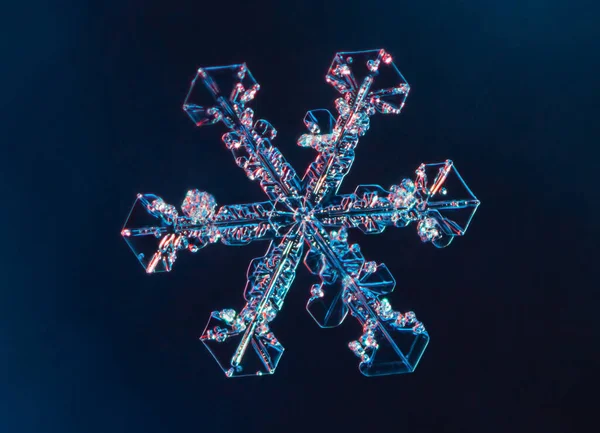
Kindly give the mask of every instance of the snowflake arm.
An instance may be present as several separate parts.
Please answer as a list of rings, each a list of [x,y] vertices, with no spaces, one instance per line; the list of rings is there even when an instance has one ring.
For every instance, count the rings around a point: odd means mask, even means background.
[[[360,371],[366,376],[412,372],[416,367],[429,341],[429,337],[423,324],[417,320],[414,312],[400,313],[392,310],[389,301],[381,296],[392,292],[395,287],[395,280],[385,265],[366,261],[360,250],[358,244],[348,245],[346,230],[333,231],[329,233],[317,222],[312,222],[306,235],[313,252],[318,252],[321,264],[319,271],[321,278],[321,285],[313,286],[307,309],[319,324],[324,327],[335,326],[343,321],[348,311],[359,321],[363,328],[363,333],[359,339],[349,343],[349,347],[360,359]],[[331,287],[333,291],[327,300],[326,293]],[[330,317],[333,321],[327,322]]]
[[[279,230],[293,222],[291,214],[276,210],[270,201],[246,204],[218,206],[212,195],[198,190],[189,190],[182,205],[183,216],[179,214],[175,206],[166,203],[158,196],[151,194],[139,194],[121,233],[147,273],[170,271],[180,250],[187,250],[194,253],[209,244],[219,241],[227,245],[243,245],[256,240],[268,240],[279,236]]]
[[[358,137],[365,135],[370,125],[369,117],[378,112],[388,114],[399,114],[409,91],[409,85],[393,63],[391,55],[382,49],[358,52],[343,52],[337,53],[325,79],[343,95],[334,102],[339,115],[332,126],[333,116],[326,110],[314,110],[307,113],[304,122],[311,133],[300,137],[298,145],[315,148],[319,153],[316,159],[308,168],[303,179],[305,191],[305,203],[316,205],[330,195],[336,193],[345,176],[349,171],[355,158],[354,149],[358,143]]]
[[[299,225],[295,225],[280,241],[272,242],[265,256],[253,259],[248,270],[246,288],[244,294],[247,303],[238,316],[233,309],[214,311],[200,339],[213,355],[227,376],[239,376],[273,374],[283,352],[284,348],[271,331],[269,325],[283,305],[284,299],[295,277],[295,272],[301,257],[303,246]]]
[[[450,244],[453,238],[464,234],[480,202],[470,190],[456,169],[452,161],[448,160],[443,163],[423,164],[417,169],[415,181],[404,179],[397,185],[392,185],[387,191],[378,185],[359,185],[354,193],[335,196],[328,204],[315,212],[316,217],[326,226],[337,227],[357,228],[367,234],[381,233],[387,226],[404,227],[415,221],[420,238],[424,242],[431,242],[437,247],[444,247]]]
[[[255,96],[260,87],[245,64],[220,67],[203,68],[199,69],[184,103],[184,110],[198,127],[222,121],[230,131],[221,137],[227,149],[231,151],[237,165],[243,169],[250,180],[257,180],[271,201],[280,201],[292,208],[296,205],[296,196],[300,194],[301,183],[294,169],[285,159],[277,147],[272,146],[271,140],[275,138],[277,131],[268,121],[261,119],[254,122],[254,111],[246,106]]]

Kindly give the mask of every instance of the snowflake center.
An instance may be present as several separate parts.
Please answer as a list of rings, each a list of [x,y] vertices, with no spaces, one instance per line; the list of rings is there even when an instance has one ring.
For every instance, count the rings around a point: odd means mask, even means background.
[[[300,207],[295,210],[294,215],[294,220],[298,223],[304,223],[310,221],[311,219],[315,219],[315,214],[314,209],[306,207]]]

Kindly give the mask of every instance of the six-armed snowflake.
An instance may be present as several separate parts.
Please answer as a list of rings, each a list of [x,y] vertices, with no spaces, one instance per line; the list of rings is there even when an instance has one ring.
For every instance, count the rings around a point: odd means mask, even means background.
[[[341,324],[349,312],[362,324],[363,334],[347,345],[360,360],[360,371],[368,376],[413,372],[430,339],[424,326],[411,311],[402,313],[393,310],[385,296],[394,290],[395,281],[385,264],[365,260],[357,244],[348,245],[347,228],[357,228],[365,233],[381,233],[387,226],[402,227],[414,223],[421,240],[443,248],[456,237],[464,234],[479,202],[466,185],[450,160],[435,164],[422,164],[416,171],[416,180],[405,179],[387,190],[377,185],[359,185],[353,194],[337,195],[340,184],[352,166],[359,137],[365,134],[375,113],[399,114],[409,91],[409,86],[385,50],[337,53],[325,79],[342,94],[335,102],[337,119],[326,109],[310,110],[303,120],[309,132],[298,139],[299,146],[314,148],[319,154],[301,179],[272,142],[276,135],[274,127],[266,120],[254,120],[254,112],[247,106],[260,88],[245,64],[199,69],[184,104],[184,109],[197,126],[222,122],[230,130],[221,138],[249,179],[258,181],[268,200],[264,202],[219,206],[208,192],[189,190],[179,211],[151,193],[139,195],[121,233],[148,273],[170,271],[180,249],[195,252],[209,244],[219,241],[227,245],[241,245],[257,240],[272,240],[265,255],[251,260],[243,298],[248,302],[240,312],[230,309],[213,312],[200,338],[228,376],[262,375],[274,372],[284,349],[269,327],[281,307],[306,249],[304,265],[321,280],[311,287],[307,310],[321,327],[334,327]]]

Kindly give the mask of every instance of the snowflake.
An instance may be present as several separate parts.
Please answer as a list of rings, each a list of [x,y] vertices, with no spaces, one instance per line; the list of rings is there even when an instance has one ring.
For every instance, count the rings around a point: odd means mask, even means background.
[[[464,234],[479,204],[450,160],[434,164],[422,164],[416,171],[415,180],[405,179],[387,190],[377,185],[359,185],[352,194],[338,194],[338,189],[353,163],[359,138],[368,131],[374,113],[400,114],[409,91],[409,86],[386,51],[337,52],[325,78],[341,95],[335,102],[337,118],[326,109],[310,110],[303,120],[309,132],[298,138],[298,145],[315,149],[318,154],[301,179],[272,142],[276,135],[276,129],[266,120],[254,120],[254,111],[247,106],[260,88],[245,64],[199,69],[182,108],[198,126],[222,122],[228,129],[221,139],[249,178],[259,183],[269,200],[255,203],[219,206],[211,194],[197,190],[188,191],[180,211],[153,194],[139,194],[121,233],[148,273],[170,271],[180,250],[195,252],[208,245],[219,241],[227,245],[240,245],[259,240],[271,240],[265,256],[253,259],[249,266],[244,296],[247,302],[241,310],[225,309],[213,312],[200,338],[229,377],[274,373],[284,349],[271,330],[271,323],[282,306],[303,256],[305,266],[320,279],[311,288],[306,309],[322,328],[339,326],[350,312],[362,325],[363,335],[347,345],[360,360],[359,370],[366,376],[413,372],[429,342],[429,335],[414,313],[394,311],[385,295],[393,291],[396,282],[385,264],[365,260],[358,244],[348,244],[347,229],[356,228],[367,234],[380,233],[388,226],[403,227],[414,224],[421,240],[443,248],[456,237]]]

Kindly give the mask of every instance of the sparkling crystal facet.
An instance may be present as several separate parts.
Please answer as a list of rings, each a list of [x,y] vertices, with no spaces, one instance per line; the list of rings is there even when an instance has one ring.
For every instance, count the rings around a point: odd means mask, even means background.
[[[214,210],[217,204],[213,196],[208,193],[196,189],[188,191],[181,207],[184,214],[188,216],[196,224],[209,220],[214,213]]]

